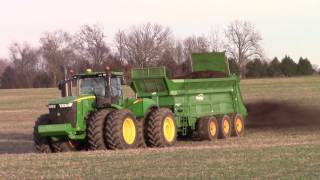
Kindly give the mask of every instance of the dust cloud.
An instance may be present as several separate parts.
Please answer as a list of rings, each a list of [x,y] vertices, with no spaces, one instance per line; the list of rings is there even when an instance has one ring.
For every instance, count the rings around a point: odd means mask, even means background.
[[[301,107],[297,105],[288,104],[288,103],[268,101],[256,101],[258,102],[247,103],[246,106],[248,111],[248,115],[246,123],[248,127],[259,127],[263,126],[278,127],[285,127],[306,126],[320,126],[320,120],[319,116],[320,112],[320,107]]]

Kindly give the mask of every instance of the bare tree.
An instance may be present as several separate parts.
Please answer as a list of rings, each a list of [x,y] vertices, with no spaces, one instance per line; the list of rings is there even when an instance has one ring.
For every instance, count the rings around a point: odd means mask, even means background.
[[[169,52],[171,52],[173,61],[178,64],[179,64],[183,63],[185,59],[184,52],[184,48],[182,42],[180,40],[176,40],[176,41],[172,43],[172,45],[168,47]]]
[[[208,52],[210,51],[210,47],[209,40],[203,35],[201,36],[195,36],[187,37],[183,42],[185,51],[187,54],[194,53]]]
[[[110,49],[107,45],[105,41],[106,36],[103,32],[102,28],[97,25],[83,25],[80,30],[80,31],[76,36],[77,41],[76,42],[77,47],[79,51],[85,59],[86,58],[91,63],[94,69],[99,70],[97,69],[102,69],[104,64],[108,61],[108,57],[110,56]]]
[[[222,37],[220,32],[219,29],[214,29],[210,31],[208,35],[208,39],[210,47],[210,51],[215,52],[219,52],[224,51],[224,42],[222,38],[220,37]]]
[[[312,64],[312,68],[314,71],[314,73],[318,73],[320,70],[319,65],[315,64]]]
[[[124,31],[120,30],[115,34],[115,39],[114,41],[116,46],[116,50],[117,49],[120,62],[122,63],[126,62],[124,60],[124,55],[126,46],[125,45],[126,35]]]
[[[201,53],[208,52],[210,51],[210,47],[209,40],[203,35],[201,36],[192,36],[188,37],[183,41],[184,51],[185,63],[184,61],[183,71],[186,73],[191,71],[192,70],[191,63],[191,54],[194,53]]]
[[[7,59],[1,58],[0,59],[0,76],[1,76],[5,69],[9,64]]]
[[[41,53],[43,60],[44,67],[49,75],[51,79],[51,86],[55,86],[57,84],[58,80],[62,78],[62,75],[60,67],[62,65],[66,66],[70,66],[74,65],[74,53],[72,36],[69,34],[65,32],[61,31],[55,31],[57,32],[49,33],[45,33],[43,37],[40,38],[41,47],[40,48]]]
[[[245,21],[233,21],[227,28],[225,32],[226,37],[228,41],[226,45],[226,49],[231,58],[235,59],[239,67],[240,73],[239,73],[241,77],[245,77],[245,71],[246,63],[251,59],[262,56],[262,50],[259,43],[262,39],[260,34],[256,31],[254,26],[249,22]]]
[[[33,81],[33,79],[38,69],[39,56],[39,52],[38,49],[32,47],[28,44],[24,44],[14,43],[10,48],[10,59],[13,63],[14,69],[18,75],[19,80],[20,82],[19,86],[24,87],[28,87],[28,88],[32,87]]]
[[[139,67],[154,65],[159,61],[163,54],[167,49],[170,43],[171,35],[171,30],[167,27],[165,28],[158,24],[154,24],[149,23],[139,26],[135,26],[131,28],[126,31],[120,31],[116,34],[115,41],[118,52],[120,55],[121,59],[134,66]]]

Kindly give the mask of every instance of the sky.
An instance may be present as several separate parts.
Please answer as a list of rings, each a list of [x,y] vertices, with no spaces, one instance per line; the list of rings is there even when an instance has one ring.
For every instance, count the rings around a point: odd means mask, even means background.
[[[266,57],[271,59],[276,56],[280,59],[286,55],[290,55],[297,62],[299,57],[306,57],[314,64],[320,65],[320,19],[320,0],[156,0],[38,0],[0,0],[0,57],[8,57],[8,49],[13,42],[18,42],[22,43],[27,42],[34,46],[39,45],[39,39],[46,32],[52,32],[58,30],[63,30],[72,33],[77,32],[82,24],[96,24],[102,27],[107,37],[107,42],[112,45],[114,34],[120,29],[125,29],[148,22],[157,23],[170,27],[176,37],[181,39],[191,35],[197,35],[208,34],[210,31],[218,29],[222,30],[234,20],[241,20],[250,21],[261,35],[263,39],[262,44]]]

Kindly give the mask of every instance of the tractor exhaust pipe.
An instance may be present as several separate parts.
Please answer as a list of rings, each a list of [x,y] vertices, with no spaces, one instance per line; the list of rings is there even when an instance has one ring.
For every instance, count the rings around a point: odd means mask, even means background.
[[[66,82],[68,78],[67,75],[67,68],[65,66],[61,66],[61,70],[63,74],[63,80],[61,80],[59,84],[59,88],[61,92],[61,97],[65,97],[69,95],[70,94],[69,90],[70,91],[69,85]]]

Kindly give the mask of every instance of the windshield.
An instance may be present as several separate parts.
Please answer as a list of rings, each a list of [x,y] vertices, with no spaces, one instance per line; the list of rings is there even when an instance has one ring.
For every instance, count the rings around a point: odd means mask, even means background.
[[[88,78],[84,78],[79,80],[79,95],[88,94],[93,94],[99,96],[105,96],[105,79],[102,77],[92,77]]]

